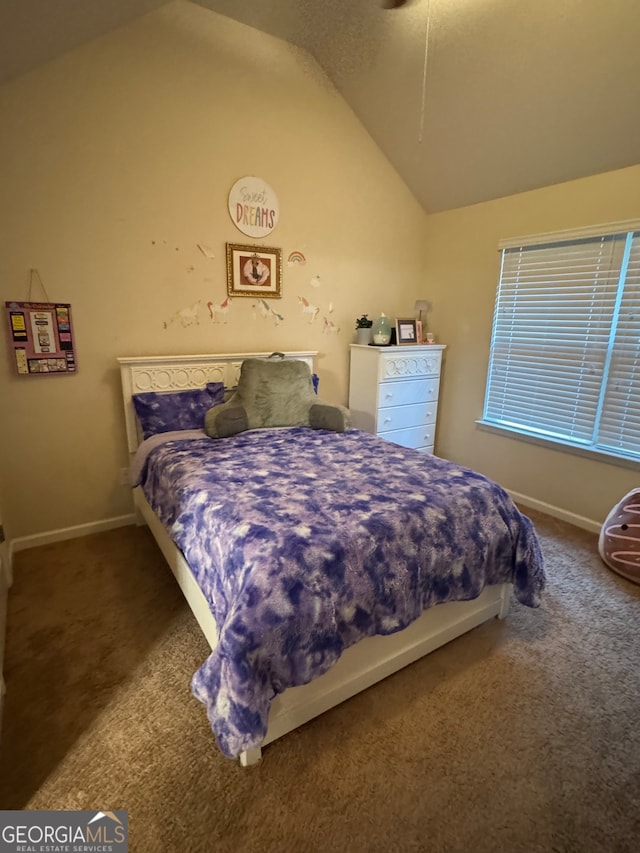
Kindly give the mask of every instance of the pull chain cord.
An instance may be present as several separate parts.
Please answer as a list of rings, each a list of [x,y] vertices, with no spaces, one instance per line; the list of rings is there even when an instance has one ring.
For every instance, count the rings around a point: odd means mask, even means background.
[[[32,299],[32,290],[35,278],[37,286],[39,286],[41,290],[45,297],[45,301],[49,304],[50,300],[39,273],[37,269],[30,269],[29,277],[28,302],[34,301]]]
[[[421,105],[420,124],[418,142],[422,143],[423,139],[426,105],[426,94],[427,74],[428,60],[429,44],[431,21],[431,0],[427,0],[427,15],[424,52],[423,72]]]

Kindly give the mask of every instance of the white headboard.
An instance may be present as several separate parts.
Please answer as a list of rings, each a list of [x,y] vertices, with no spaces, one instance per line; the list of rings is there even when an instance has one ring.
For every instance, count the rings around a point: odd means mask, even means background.
[[[128,448],[131,453],[135,452],[140,442],[139,427],[132,400],[132,394],[153,391],[157,392],[182,390],[204,387],[207,382],[223,382],[226,388],[234,388],[237,384],[243,360],[247,358],[268,358],[274,353],[266,352],[253,352],[251,353],[236,353],[172,356],[142,356],[118,358],[121,377]],[[316,351],[280,353],[287,359],[306,361],[313,373],[313,361]]]

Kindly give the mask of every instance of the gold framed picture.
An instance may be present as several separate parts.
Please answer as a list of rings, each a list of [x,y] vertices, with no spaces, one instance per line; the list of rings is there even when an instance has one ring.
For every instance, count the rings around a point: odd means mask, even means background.
[[[278,248],[270,248],[262,246],[227,243],[226,248],[227,278],[227,291],[229,296],[235,297],[282,298],[282,250]]]

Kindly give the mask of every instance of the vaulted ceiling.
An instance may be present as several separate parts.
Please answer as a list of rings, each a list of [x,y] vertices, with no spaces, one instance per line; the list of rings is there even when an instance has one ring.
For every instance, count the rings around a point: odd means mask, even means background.
[[[400,9],[383,9],[383,0],[198,0],[198,4],[300,46],[313,55],[427,212],[440,211],[640,163],[640,0],[408,0]],[[32,70],[51,59],[164,4],[165,0],[0,0],[0,84]]]

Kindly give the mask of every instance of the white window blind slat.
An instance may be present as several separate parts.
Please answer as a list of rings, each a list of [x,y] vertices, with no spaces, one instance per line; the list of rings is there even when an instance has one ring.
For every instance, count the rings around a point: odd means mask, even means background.
[[[621,450],[628,454],[640,454],[640,237],[636,236],[632,243],[625,275],[625,285],[620,304],[619,312],[612,346],[613,350],[600,421],[600,441],[609,448]]]

